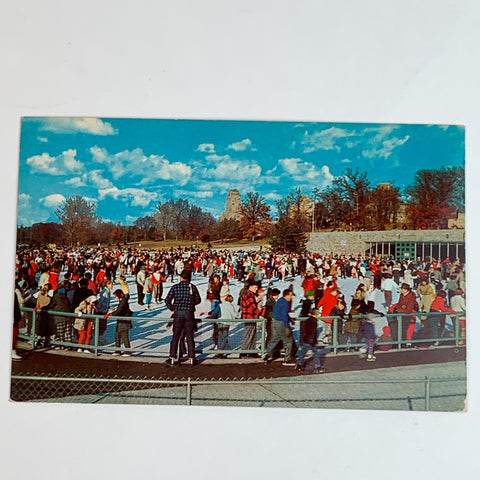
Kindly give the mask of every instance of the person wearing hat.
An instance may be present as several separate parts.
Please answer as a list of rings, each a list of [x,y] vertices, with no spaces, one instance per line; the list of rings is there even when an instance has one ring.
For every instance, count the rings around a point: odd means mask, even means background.
[[[248,281],[248,287],[241,297],[241,319],[259,319],[261,311],[258,306],[257,291],[258,293],[259,285],[254,279],[250,278]],[[254,350],[256,347],[256,339],[257,335],[256,322],[246,322],[244,325],[244,332],[241,347],[242,350]],[[242,353],[239,358],[258,358],[258,354],[250,354]]]
[[[378,342],[380,344],[378,348],[382,351],[387,351],[391,349],[393,345],[389,344],[381,345],[381,343],[389,343],[393,342],[393,339],[391,335],[391,328],[387,325],[385,325],[382,329],[383,334],[379,337]]]
[[[273,312],[272,329],[272,338],[267,347],[267,351],[264,359],[264,363],[270,363],[272,360],[271,354],[272,352],[280,341],[282,342],[285,349],[285,358],[282,365],[287,366],[295,366],[292,356],[293,338],[291,326],[290,310],[293,293],[290,289],[284,289],[282,298],[275,303]]]
[[[168,365],[173,366],[178,363],[178,346],[183,333],[186,337],[189,361],[191,365],[196,365],[194,337],[195,325],[195,317],[194,319],[195,306],[201,303],[201,298],[196,286],[190,283],[191,277],[191,271],[183,270],[180,275],[180,282],[174,285],[170,290],[165,299],[165,302],[169,310],[173,311],[173,333],[172,340],[170,344],[170,355],[166,362]]]
[[[401,291],[398,303],[391,307],[391,312],[403,314],[397,317],[389,318],[389,324],[394,341],[398,341],[398,320],[401,319],[401,340],[411,340],[416,322],[416,316],[411,314],[418,312],[418,305],[415,294],[411,289],[410,285],[405,282],[401,284]]]

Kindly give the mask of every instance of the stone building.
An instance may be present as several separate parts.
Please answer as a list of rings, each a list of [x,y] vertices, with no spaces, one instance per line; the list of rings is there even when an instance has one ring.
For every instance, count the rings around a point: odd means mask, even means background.
[[[229,191],[227,197],[226,208],[220,217],[220,221],[229,219],[233,219],[239,221],[240,221],[241,217],[241,204],[242,202],[240,193],[237,189],[233,189]]]
[[[309,196],[305,195],[303,195],[301,199],[299,211],[300,210],[301,215],[302,214],[306,216],[304,217],[311,218],[313,206],[313,201]],[[287,213],[289,217],[293,217],[297,212],[296,211],[297,205],[290,205]]]

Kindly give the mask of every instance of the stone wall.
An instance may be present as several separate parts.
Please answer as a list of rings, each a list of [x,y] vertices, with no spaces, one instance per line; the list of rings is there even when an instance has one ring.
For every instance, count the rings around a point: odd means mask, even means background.
[[[449,243],[465,243],[465,230],[453,229],[451,230],[405,230],[377,231],[347,232],[316,232],[310,234],[310,238],[306,246],[308,251],[324,254],[336,253],[350,255],[350,254],[357,255],[366,251],[372,243],[402,242]]]

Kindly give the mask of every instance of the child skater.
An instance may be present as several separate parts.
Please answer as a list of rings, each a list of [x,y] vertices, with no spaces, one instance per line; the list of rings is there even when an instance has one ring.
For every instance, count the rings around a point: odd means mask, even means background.
[[[115,345],[117,349],[119,349],[121,345],[122,339],[124,346],[127,350],[131,348],[129,336],[129,331],[132,327],[132,320],[118,319],[115,334]],[[114,291],[114,295],[117,299],[119,303],[116,309],[110,313],[105,314],[105,320],[110,316],[127,317],[132,317],[132,312],[129,306],[128,301],[124,293],[120,288]],[[127,351],[121,355],[124,356],[131,356],[131,353]],[[118,350],[113,353],[113,355],[120,355],[120,350]]]

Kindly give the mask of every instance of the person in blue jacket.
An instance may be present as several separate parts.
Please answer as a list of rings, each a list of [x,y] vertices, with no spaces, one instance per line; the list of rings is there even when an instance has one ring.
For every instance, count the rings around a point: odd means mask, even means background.
[[[285,358],[283,364],[285,366],[295,366],[292,355],[293,337],[291,325],[294,323],[289,314],[290,312],[293,293],[292,289],[284,289],[282,298],[278,299],[274,305],[272,317],[272,337],[267,347],[267,351],[264,359],[264,363],[270,363],[272,360],[271,354],[279,342],[282,341],[285,349]]]

